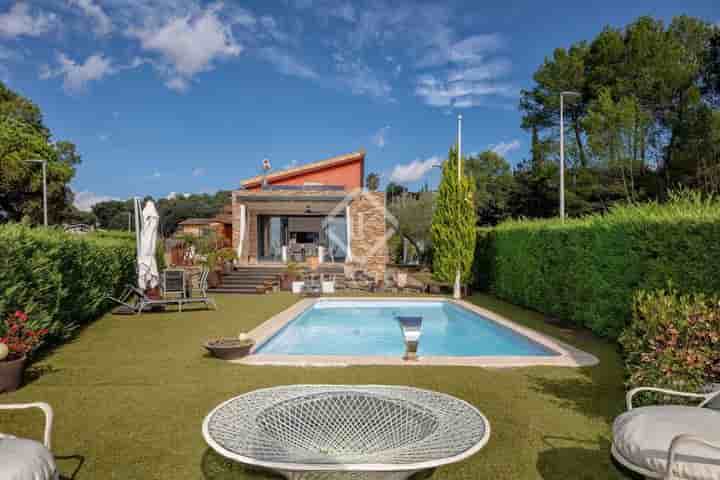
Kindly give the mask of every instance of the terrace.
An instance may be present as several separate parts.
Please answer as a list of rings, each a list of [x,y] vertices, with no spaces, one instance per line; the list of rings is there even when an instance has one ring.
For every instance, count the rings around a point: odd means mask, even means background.
[[[590,368],[542,367],[487,369],[474,367],[424,366],[401,368],[390,366],[358,366],[342,368],[314,368],[250,366],[226,362],[204,355],[201,345],[207,338],[254,328],[299,300],[287,292],[268,295],[216,295],[219,311],[172,312],[125,317],[105,316],[84,329],[75,339],[33,365],[29,383],[17,392],[3,395],[3,402],[21,402],[47,399],[57,413],[52,446],[63,477],[77,480],[103,478],[205,479],[212,480],[276,478],[262,472],[249,470],[214,453],[203,440],[200,430],[203,418],[213,407],[230,397],[264,387],[289,384],[373,384],[406,385],[444,392],[472,403],[492,420],[492,440],[481,452],[460,463],[438,469],[432,478],[443,479],[499,478],[561,480],[569,478],[604,479],[619,477],[609,455],[612,419],[623,410],[623,372],[616,346],[580,330],[563,328],[547,322],[543,316],[478,293],[468,301],[597,356],[601,363]],[[3,417],[3,429],[37,439],[40,419],[33,413],[22,412]]]

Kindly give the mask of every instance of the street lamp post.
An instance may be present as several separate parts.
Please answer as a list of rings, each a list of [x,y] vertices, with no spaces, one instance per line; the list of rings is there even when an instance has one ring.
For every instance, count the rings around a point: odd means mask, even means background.
[[[564,175],[565,162],[564,159],[564,96],[573,97],[577,97],[581,96],[580,93],[572,91],[564,91],[560,93],[560,213],[561,221],[564,221],[565,217],[565,198]]]
[[[462,116],[460,113],[458,116],[457,148],[458,164],[458,193],[461,194],[462,176],[462,131]],[[461,274],[460,267],[458,264],[453,292],[453,296],[456,300],[461,298],[461,288],[460,284],[461,280]]]
[[[25,162],[32,163],[38,163],[42,164],[43,186],[43,210],[44,226],[47,227],[48,225],[47,195],[47,161],[43,159],[30,159]]]

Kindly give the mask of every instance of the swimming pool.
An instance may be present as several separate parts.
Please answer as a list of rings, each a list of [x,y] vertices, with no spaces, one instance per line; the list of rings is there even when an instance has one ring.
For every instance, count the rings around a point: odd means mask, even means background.
[[[422,316],[422,334],[419,341],[418,356],[555,356],[559,353],[505,326],[456,304],[444,301],[412,301],[322,300],[315,303],[254,349],[257,355],[391,356],[401,357],[405,349],[402,333],[396,318],[403,316]]]

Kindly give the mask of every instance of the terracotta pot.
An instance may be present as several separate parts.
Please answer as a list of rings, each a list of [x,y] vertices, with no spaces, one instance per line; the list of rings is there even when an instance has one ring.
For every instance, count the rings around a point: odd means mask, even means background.
[[[254,345],[254,342],[246,342],[236,339],[230,338],[228,339],[212,340],[205,343],[204,347],[214,356],[221,359],[229,360],[241,358],[249,354]]]
[[[290,291],[292,287],[292,282],[296,281],[300,277],[294,274],[282,273],[280,280],[280,289],[284,291]]]
[[[26,357],[23,356],[17,359],[8,361],[0,361],[0,393],[5,392],[11,392],[16,390],[22,385],[23,374],[26,362]]]

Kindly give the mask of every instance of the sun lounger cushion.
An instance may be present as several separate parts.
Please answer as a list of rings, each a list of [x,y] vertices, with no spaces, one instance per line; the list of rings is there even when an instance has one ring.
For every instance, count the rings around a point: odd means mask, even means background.
[[[42,444],[36,441],[11,437],[0,434],[0,478],[4,480],[49,480],[57,478],[57,470],[53,456]]]
[[[616,419],[613,426],[613,443],[617,453],[631,464],[659,474],[665,474],[667,455],[673,438],[681,434],[693,435],[714,443],[720,443],[720,412],[705,408],[681,406],[650,406],[631,410],[623,414]],[[720,451],[696,444],[682,444],[678,452],[674,469],[675,478],[686,480],[715,480],[720,478]]]

